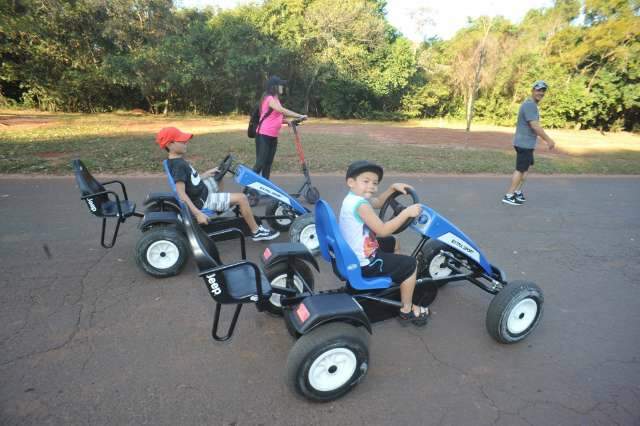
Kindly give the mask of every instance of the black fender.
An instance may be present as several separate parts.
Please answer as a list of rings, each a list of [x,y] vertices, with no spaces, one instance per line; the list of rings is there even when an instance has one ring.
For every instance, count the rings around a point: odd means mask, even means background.
[[[176,199],[175,195],[171,192],[153,192],[148,194],[144,201],[143,206],[147,207],[154,204],[165,203],[170,203],[174,205],[179,209],[178,201]]]
[[[304,335],[326,323],[335,322],[346,322],[356,326],[363,326],[372,335],[371,324],[366,314],[361,306],[349,295],[345,293],[321,293],[304,298],[300,303],[284,311],[285,320],[298,335]]]
[[[182,223],[178,216],[178,213],[174,211],[146,211],[139,225],[139,229],[144,231],[155,225],[161,224],[166,225],[177,225]]]
[[[319,272],[319,266],[316,259],[302,243],[275,243],[269,245],[264,251],[261,259],[265,267],[265,268],[283,262],[288,262],[290,258],[295,258],[303,260],[310,264]]]

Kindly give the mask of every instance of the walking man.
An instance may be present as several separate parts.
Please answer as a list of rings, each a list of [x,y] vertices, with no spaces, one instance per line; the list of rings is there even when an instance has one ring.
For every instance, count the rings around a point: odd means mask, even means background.
[[[521,105],[519,109],[514,139],[513,144],[516,151],[516,169],[512,176],[511,184],[508,191],[502,200],[503,203],[518,206],[523,204],[526,200],[522,189],[530,166],[534,165],[534,152],[538,136],[544,141],[550,150],[554,149],[555,143],[546,133],[542,128],[540,124],[538,105],[546,93],[547,85],[544,81],[538,80],[533,84],[531,97],[527,98]]]

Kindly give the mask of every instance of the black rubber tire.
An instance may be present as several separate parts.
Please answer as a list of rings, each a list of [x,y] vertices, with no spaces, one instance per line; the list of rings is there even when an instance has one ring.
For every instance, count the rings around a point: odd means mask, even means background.
[[[313,213],[307,213],[294,219],[289,231],[290,241],[296,243],[302,243],[301,239],[304,239],[308,242],[305,245],[313,255],[317,255],[319,252],[319,243],[315,228],[315,218]]]
[[[183,268],[189,256],[189,251],[188,244],[184,235],[173,225],[156,225],[143,232],[141,237],[136,244],[135,255],[137,265],[146,273],[157,278],[163,278],[177,275]],[[174,263],[161,268],[151,263],[147,255],[150,248],[155,244],[163,241],[172,246],[173,249],[177,250],[178,257]]]
[[[369,367],[369,334],[363,327],[358,327],[342,322],[335,322],[323,325],[300,337],[289,352],[286,370],[288,384],[293,391],[313,401],[320,402],[327,402],[339,398],[355,387],[365,376]],[[313,386],[309,379],[309,371],[316,359],[334,349],[342,349],[346,353],[352,354],[356,360],[354,372],[343,381],[336,384],[335,389],[322,390]],[[335,374],[338,370],[336,365],[331,365],[328,373]],[[347,376],[350,371],[346,371]]]
[[[320,194],[318,189],[314,186],[309,186],[307,190],[304,195],[306,202],[313,205],[314,204],[320,199]]]
[[[488,332],[497,342],[509,344],[519,342],[528,336],[538,325],[542,317],[544,300],[542,291],[535,283],[524,281],[514,281],[509,283],[494,297],[489,306],[486,317],[486,327]],[[510,330],[508,324],[510,316],[514,319],[531,321],[529,325],[523,330]],[[532,313],[530,301],[535,302],[536,310]],[[517,312],[512,312],[516,307],[520,307]],[[521,305],[526,302],[529,306]],[[513,323],[519,326],[520,324]]]
[[[248,188],[246,193],[248,200],[249,203],[251,207],[255,207],[259,204],[260,200],[260,194],[256,191],[252,189]]]
[[[285,215],[287,210],[289,210],[285,204],[275,199],[270,199],[265,209],[265,216],[272,216],[276,215],[279,216]],[[289,220],[287,224],[283,223],[288,221],[284,219],[267,219],[268,224],[271,228],[282,232],[286,232],[290,229],[293,219]]]
[[[274,281],[282,279],[286,280],[287,271],[289,266],[287,262],[281,262],[265,268],[266,277],[274,288]],[[294,259],[294,268],[302,278],[310,289],[314,290],[314,278],[312,270],[307,263],[299,259]],[[273,314],[281,316],[284,315],[279,301],[281,296],[278,294],[272,294],[265,307],[267,311]],[[297,277],[294,276],[294,284],[295,288],[300,293],[304,291],[304,287]]]

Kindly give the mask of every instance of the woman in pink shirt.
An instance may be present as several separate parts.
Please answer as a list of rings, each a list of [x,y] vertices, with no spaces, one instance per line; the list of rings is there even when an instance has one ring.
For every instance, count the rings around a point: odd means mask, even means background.
[[[256,148],[256,163],[253,169],[256,173],[261,173],[264,178],[269,179],[271,168],[276,153],[279,132],[285,116],[301,119],[308,118],[306,116],[287,109],[282,106],[279,100],[279,95],[283,94],[283,87],[287,82],[276,76],[272,76],[267,82],[266,90],[262,97],[260,107],[260,121],[256,131],[256,136],[255,140]]]

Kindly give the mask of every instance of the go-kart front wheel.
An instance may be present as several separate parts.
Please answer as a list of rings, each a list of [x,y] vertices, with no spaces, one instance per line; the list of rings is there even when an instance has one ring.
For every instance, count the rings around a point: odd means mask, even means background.
[[[493,299],[488,309],[486,317],[486,325],[488,333],[497,341],[501,343],[516,343],[527,337],[538,325],[542,316],[544,299],[541,289],[535,283],[523,281],[514,281],[507,284]]]
[[[319,254],[319,242],[316,231],[315,218],[313,213],[307,213],[294,219],[289,232],[291,242],[304,244],[313,255]]]
[[[294,275],[293,280],[293,288],[299,293],[305,292],[304,283],[313,291],[314,286],[314,277],[311,269],[306,262],[295,258],[293,267],[301,277]],[[283,262],[270,266],[265,269],[266,276],[271,286],[274,287],[287,288],[287,277],[289,266],[287,262]],[[280,300],[282,296],[273,292],[266,306],[266,310],[276,315],[283,315],[282,306]]]
[[[176,226],[155,226],[143,233],[136,246],[136,262],[143,271],[152,276],[159,278],[170,277],[178,274],[185,264],[189,254],[187,242],[183,234],[177,230]]]
[[[367,372],[369,361],[369,336],[366,329],[340,322],[320,326],[296,341],[288,356],[287,363],[287,381],[294,391],[307,398],[314,401],[325,402],[339,398],[348,392],[363,379]]]

